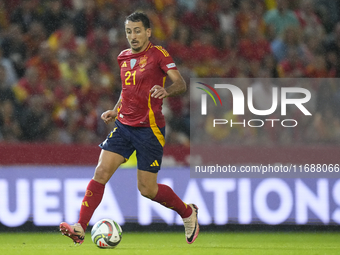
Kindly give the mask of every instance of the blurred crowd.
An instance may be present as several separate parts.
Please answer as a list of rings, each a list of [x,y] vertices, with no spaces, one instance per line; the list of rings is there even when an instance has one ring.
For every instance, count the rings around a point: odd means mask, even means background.
[[[259,77],[274,78],[335,78],[340,76],[340,1],[336,0],[192,0],[16,0],[0,0],[0,141],[18,142],[82,143],[87,144],[100,143],[112,127],[104,124],[100,119],[101,113],[115,105],[121,89],[121,82],[116,57],[123,50],[129,47],[125,38],[124,22],[127,15],[137,10],[144,11],[152,22],[152,42],[166,48],[175,61],[187,84],[195,77],[222,77],[255,79]],[[274,140],[257,132],[249,139],[239,132],[234,132],[231,141],[243,144],[256,144],[264,140],[271,142],[335,143],[340,141],[340,116],[339,112],[340,86],[331,83],[313,87],[316,113],[311,121],[313,129],[307,135],[302,126],[293,134],[284,132],[274,133]],[[164,114],[168,122],[166,137],[168,143],[189,145],[190,86],[188,92],[182,96],[164,99]],[[251,84],[265,91],[270,85],[260,84]]]

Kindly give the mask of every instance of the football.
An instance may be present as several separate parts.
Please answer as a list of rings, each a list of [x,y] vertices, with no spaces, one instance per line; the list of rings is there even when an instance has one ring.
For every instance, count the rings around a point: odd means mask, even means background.
[[[114,220],[108,219],[103,219],[99,221],[98,221],[93,227],[91,231],[91,237],[93,242],[100,248],[115,248],[120,242],[122,238],[122,229],[120,225],[116,222]]]

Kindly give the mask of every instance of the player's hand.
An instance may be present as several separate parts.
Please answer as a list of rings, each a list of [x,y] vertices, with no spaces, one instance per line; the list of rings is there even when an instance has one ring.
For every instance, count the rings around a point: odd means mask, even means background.
[[[154,85],[150,91],[151,95],[151,97],[156,98],[162,99],[167,97],[169,94],[165,89],[165,88],[159,85]]]
[[[101,118],[107,125],[110,122],[114,121],[115,117],[116,119],[117,113],[117,112],[113,110],[107,110],[109,111],[104,111],[106,112],[102,113]]]

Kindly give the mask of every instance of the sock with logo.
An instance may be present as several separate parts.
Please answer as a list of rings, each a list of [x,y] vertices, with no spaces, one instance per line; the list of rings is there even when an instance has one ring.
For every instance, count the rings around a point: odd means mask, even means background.
[[[175,211],[183,218],[186,218],[190,216],[192,212],[192,208],[183,202],[174,192],[169,186],[161,184],[158,184],[158,192],[155,197],[152,200],[161,204],[162,205]]]
[[[101,202],[104,192],[105,185],[102,184],[92,179],[89,183],[87,187],[85,195],[83,199],[78,223],[80,223],[82,227],[85,231],[90,220],[95,210]]]

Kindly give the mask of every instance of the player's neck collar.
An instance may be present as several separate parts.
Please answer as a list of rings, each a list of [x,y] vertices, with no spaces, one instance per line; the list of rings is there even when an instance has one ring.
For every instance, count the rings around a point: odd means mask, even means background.
[[[131,48],[130,47],[131,54],[136,54],[137,55],[143,53],[144,53],[150,49],[153,45],[149,40],[147,47],[142,51],[135,53],[133,53]]]

